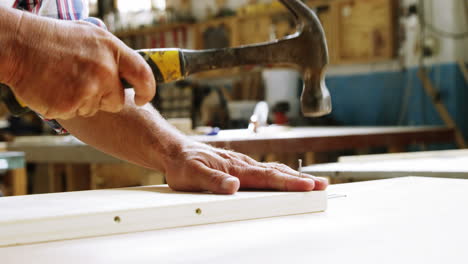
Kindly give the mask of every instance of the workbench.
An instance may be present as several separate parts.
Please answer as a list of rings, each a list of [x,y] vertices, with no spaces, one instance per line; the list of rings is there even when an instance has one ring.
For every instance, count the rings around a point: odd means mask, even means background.
[[[110,236],[36,244],[4,248],[0,248],[1,262],[11,264],[34,263],[39,264],[72,263],[166,263],[201,263],[350,263],[374,264],[379,263],[438,263],[464,264],[468,259],[468,229],[465,225],[468,221],[468,180],[408,177],[404,178],[336,185],[329,187],[328,211],[321,213],[295,215],[253,220],[204,225]]]
[[[215,137],[201,136],[194,137],[194,139],[204,142],[217,147],[231,149],[245,154],[286,153],[325,152],[329,151],[362,149],[374,147],[387,147],[389,152],[404,151],[408,145],[415,144],[454,143],[454,131],[452,128],[432,126],[406,127],[401,126],[399,127],[298,127],[284,130],[275,131],[274,129],[257,135],[253,135],[246,130],[228,130]]]
[[[386,154],[341,157],[337,163],[321,164],[304,167],[302,172],[318,176],[328,177],[335,181],[354,181],[391,178],[398,177],[404,177],[408,175],[416,175],[420,176],[468,179],[468,150],[448,150],[444,151],[413,152],[411,153]]]
[[[225,130],[214,136],[190,136],[192,139],[218,147],[229,149],[248,154],[261,160],[261,155],[270,154],[263,160],[270,161],[276,161],[280,160],[292,167],[297,166],[297,158],[290,159],[291,154],[305,153],[305,164],[314,164],[314,152],[321,152],[351,149],[364,149],[374,147],[387,147],[390,152],[402,152],[409,144],[450,143],[454,141],[454,130],[450,128],[428,126],[430,127],[299,127],[295,128],[281,127],[273,127],[261,130],[260,134],[254,134],[247,129],[239,130]],[[7,146],[9,150],[25,152],[27,162],[40,164],[41,171],[34,177],[35,181],[34,186],[39,186],[33,193],[69,191],[92,189],[113,188],[142,185],[154,185],[164,183],[164,176],[160,173],[136,167],[97,150],[85,144],[72,136],[39,136],[35,137],[19,137]],[[282,161],[277,155],[285,154],[290,162]],[[117,179],[123,173],[133,179]],[[59,170],[54,164],[60,165]]]
[[[254,134],[247,130],[228,130],[222,131],[216,136],[190,136],[195,140],[209,144],[217,147],[229,149],[243,153],[250,154],[319,152],[376,147],[387,147],[391,149],[397,149],[413,144],[450,143],[454,142],[454,132],[452,128],[428,126],[420,127],[302,127],[268,131],[261,134]],[[19,137],[7,146],[9,150],[21,151],[25,152],[27,161],[37,163],[121,163],[122,161],[100,152],[71,136],[40,136],[36,137]]]

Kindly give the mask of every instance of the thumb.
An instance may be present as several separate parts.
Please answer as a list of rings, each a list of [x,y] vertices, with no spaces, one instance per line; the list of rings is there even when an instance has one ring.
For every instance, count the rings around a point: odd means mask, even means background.
[[[206,168],[202,171],[203,175],[200,178],[199,184],[201,189],[212,192],[216,194],[233,194],[237,192],[240,187],[240,183],[239,179],[235,177],[221,171],[215,170],[210,168]]]
[[[149,102],[154,98],[156,91],[156,82],[154,76],[150,67],[140,55],[134,51],[127,47],[126,46],[121,55],[119,65],[121,77],[131,84],[132,84],[135,91],[135,102],[138,106],[142,106]]]

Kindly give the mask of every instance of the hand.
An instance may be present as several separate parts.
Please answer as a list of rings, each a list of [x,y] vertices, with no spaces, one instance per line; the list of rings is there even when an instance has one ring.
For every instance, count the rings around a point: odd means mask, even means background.
[[[136,104],[141,106],[150,101],[155,95],[156,84],[150,68],[140,55],[132,50],[110,33],[88,22],[70,21],[62,21],[39,17],[23,13],[21,21],[18,25],[14,55],[14,62],[11,80],[7,83],[13,90],[16,96],[30,108],[47,118],[68,120],[76,116],[89,117],[95,115],[98,111],[115,112],[122,110],[124,103],[124,90],[121,83],[121,77],[134,85]]]
[[[245,155],[233,152],[215,148],[199,143],[192,143],[174,158],[167,161],[166,172],[166,178],[169,185],[172,189],[180,191],[209,191],[218,194],[232,194],[236,192],[241,188],[256,189],[269,189],[283,191],[302,191],[323,190],[327,188],[328,182],[326,179],[305,175],[301,179],[298,172],[285,165],[273,163],[261,163],[256,161]]]

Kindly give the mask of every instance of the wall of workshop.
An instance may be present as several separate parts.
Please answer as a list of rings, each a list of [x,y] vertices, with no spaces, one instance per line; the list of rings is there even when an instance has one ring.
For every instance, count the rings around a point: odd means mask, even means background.
[[[193,0],[192,3],[192,10],[196,18],[201,19],[205,18],[207,15],[209,9],[210,11],[210,8],[213,13],[216,13],[217,9],[217,0]],[[226,0],[226,5],[230,8],[236,10],[236,9],[245,5],[250,1],[246,0]],[[257,2],[262,3],[268,3],[272,1],[273,0],[260,0]]]
[[[415,18],[409,19],[405,18],[403,22],[406,34],[401,51],[401,60],[388,62],[365,65],[355,65],[331,67],[327,81],[333,100],[334,105],[333,118],[346,125],[439,125],[443,124],[430,100],[426,95],[417,74],[419,53],[415,52],[419,36],[418,24]],[[425,61],[431,80],[441,93],[442,100],[468,140],[468,88],[456,60],[468,61],[468,39],[458,40],[443,38],[433,34],[429,34],[439,42],[440,49],[436,56],[426,59]],[[468,31],[468,23],[463,13],[463,0],[448,0],[444,1],[432,0],[424,0],[426,5],[426,19],[432,24],[446,31],[455,32]],[[402,5],[407,6],[418,1],[416,0],[404,0]]]
[[[331,66],[328,73],[327,84],[332,94],[334,109],[332,116],[336,121],[345,125],[364,125],[368,126],[379,125],[439,125],[443,124],[430,100],[426,95],[417,74],[419,55],[416,51],[419,37],[419,27],[416,17],[400,19],[404,26],[405,38],[400,51],[400,58],[392,61],[378,63],[337,66]],[[468,89],[456,60],[468,61],[468,38],[461,40],[442,38],[433,34],[429,34],[439,41],[440,49],[436,56],[425,59],[425,64],[428,68],[430,77],[437,88],[441,91],[442,99],[464,134],[468,140]],[[463,12],[463,0],[424,0],[426,7],[426,19],[439,28],[453,32],[460,32],[468,30],[466,18]],[[205,16],[208,8],[215,8],[216,0],[198,0],[193,2],[193,10],[196,16],[200,18]],[[249,0],[227,0],[228,5],[232,8],[237,8],[245,4]],[[417,4],[418,0],[402,0],[401,5],[405,8],[413,4]],[[270,2],[265,0],[261,2]]]

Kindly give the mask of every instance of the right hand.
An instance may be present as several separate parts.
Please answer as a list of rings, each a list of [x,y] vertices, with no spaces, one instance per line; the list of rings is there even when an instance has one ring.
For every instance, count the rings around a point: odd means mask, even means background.
[[[135,103],[140,106],[146,104],[154,97],[156,90],[156,83],[150,68],[143,58],[110,33],[88,22],[72,21],[62,21],[39,17],[28,14],[24,14],[18,26],[15,42],[16,46],[12,52],[13,60],[11,78],[6,84],[10,86],[18,99],[32,109],[46,118],[67,120],[77,116],[88,117],[95,115],[98,111],[117,112],[122,110],[124,103],[124,89],[121,83],[122,78],[134,85],[135,93]]]
[[[170,187],[175,190],[180,191],[200,192],[207,191],[218,194],[235,194],[240,188],[245,189],[253,189],[304,192],[315,190],[325,190],[328,185],[328,181],[323,178],[315,177],[305,174],[302,175],[298,172],[283,164],[271,163],[260,163],[243,154],[215,148],[201,143],[190,141],[183,145],[180,151],[164,155],[165,172],[167,181]]]

